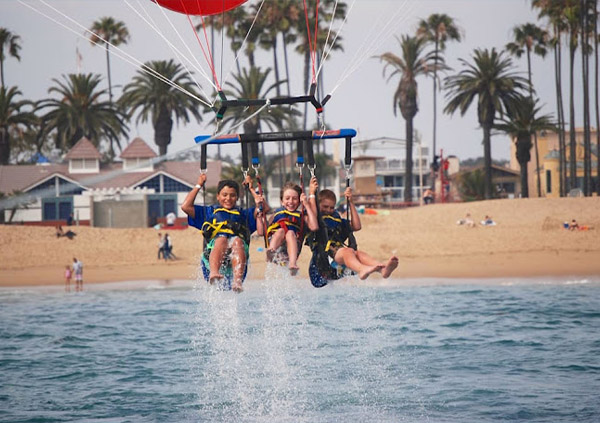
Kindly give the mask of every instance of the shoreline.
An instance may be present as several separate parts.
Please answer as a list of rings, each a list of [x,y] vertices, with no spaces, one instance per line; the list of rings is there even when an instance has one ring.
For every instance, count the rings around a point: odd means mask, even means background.
[[[501,253],[464,256],[437,256],[413,258],[401,258],[399,267],[390,279],[424,280],[428,279],[449,280],[458,280],[464,283],[470,281],[477,282],[494,279],[579,278],[600,277],[600,262],[586,252],[544,251],[529,252],[525,253]],[[84,267],[84,284],[97,284],[127,282],[160,281],[171,281],[175,280],[195,282],[198,269],[189,263],[168,262],[151,265],[101,266]],[[0,269],[0,287],[64,286],[64,280],[60,279],[63,266],[40,266],[17,269]],[[248,280],[262,280],[267,265],[253,260],[249,269]],[[300,260],[301,271],[295,280],[308,279],[304,270],[308,265],[307,260]],[[359,281],[355,282],[368,284],[372,281],[377,284],[386,282],[379,274],[375,274],[365,282]]]
[[[391,275],[393,279],[420,279],[435,278],[469,280],[474,279],[552,277],[576,278],[600,275],[600,197],[550,199],[509,199],[464,203],[437,204],[398,210],[387,210],[371,215],[361,215],[362,230],[355,233],[359,248],[383,263],[395,254],[399,259],[399,268]],[[0,225],[0,248],[2,255],[0,266],[0,287],[64,285],[64,267],[72,265],[74,256],[83,262],[84,284],[144,280],[196,280],[202,249],[202,235],[195,229],[176,230],[145,228],[117,228],[69,227],[77,234],[73,240],[57,238],[53,227]],[[254,237],[251,241],[248,280],[264,279],[266,266],[263,239]],[[178,260],[166,262],[157,259],[158,233],[170,233]],[[468,212],[477,222],[485,215],[491,215],[498,225],[492,227],[456,225]],[[306,278],[311,252],[305,247],[298,261],[300,269],[299,278]],[[586,231],[571,231],[563,229],[563,222],[573,219],[591,229]],[[382,280],[376,273],[367,282]]]

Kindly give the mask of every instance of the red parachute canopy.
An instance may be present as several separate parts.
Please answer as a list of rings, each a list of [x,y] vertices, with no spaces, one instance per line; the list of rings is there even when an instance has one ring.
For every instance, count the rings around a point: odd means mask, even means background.
[[[218,14],[235,8],[247,1],[248,0],[151,0],[162,6],[171,10],[189,15],[204,15],[202,16]]]

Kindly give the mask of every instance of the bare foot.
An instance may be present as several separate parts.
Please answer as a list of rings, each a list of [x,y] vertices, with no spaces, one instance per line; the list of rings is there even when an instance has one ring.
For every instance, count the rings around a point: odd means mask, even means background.
[[[290,265],[289,268],[291,276],[296,276],[298,274],[299,268],[295,265]]]
[[[209,283],[212,284],[216,283],[219,280],[224,278],[224,276],[219,273],[210,273],[209,278]]]
[[[396,256],[392,256],[388,261],[384,267],[382,273],[383,278],[388,278],[391,274],[397,267],[399,263],[399,261],[397,257]]]
[[[242,283],[240,282],[236,282],[232,283],[232,290],[237,293],[241,293],[243,290]]]
[[[358,273],[360,279],[363,280],[367,278],[370,275],[375,272],[381,271],[384,267],[383,265],[377,265],[373,266],[366,266],[363,270]]]
[[[269,249],[266,250],[266,255],[267,261],[272,262],[274,259],[275,255],[275,251],[269,248]]]

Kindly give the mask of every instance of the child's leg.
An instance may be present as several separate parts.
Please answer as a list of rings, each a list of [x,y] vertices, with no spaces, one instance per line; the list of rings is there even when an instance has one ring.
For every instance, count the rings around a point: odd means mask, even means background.
[[[246,264],[246,254],[243,241],[240,237],[235,237],[232,242],[231,248],[232,250],[231,259],[233,270],[234,280],[232,284],[232,289],[237,292],[241,292],[243,290],[242,285]]]
[[[220,267],[223,261],[226,251],[228,247],[228,237],[218,236],[214,241],[213,248],[211,252],[210,251],[209,262],[210,271],[209,278],[209,282],[213,283],[215,279],[220,279],[224,277],[219,272]]]
[[[362,264],[371,266],[376,265],[383,265],[385,264],[381,262],[370,256],[370,255],[363,251],[357,250],[356,255],[358,259]]]
[[[361,262],[357,256],[357,252],[351,248],[345,247],[341,247],[336,253],[335,257],[335,261],[339,264],[344,265],[352,270],[358,274],[360,279],[363,280],[367,278],[371,274],[375,272],[383,270],[384,265],[381,264],[371,265],[361,263]]]
[[[275,232],[271,237],[269,241],[269,247],[268,249],[273,252],[274,252],[282,245],[284,240],[286,236],[285,230],[282,228],[278,228]]]
[[[287,230],[289,231],[285,234],[289,266],[290,270],[294,271],[298,270],[297,262],[298,252],[298,241],[295,232],[291,230]]]

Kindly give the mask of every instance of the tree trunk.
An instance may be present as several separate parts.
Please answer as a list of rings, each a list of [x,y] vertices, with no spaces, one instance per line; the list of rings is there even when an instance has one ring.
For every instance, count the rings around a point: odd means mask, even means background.
[[[563,198],[566,194],[566,149],[564,123],[565,123],[562,90],[562,73],[561,69],[562,63],[562,59],[560,37],[557,26],[555,24],[555,33],[558,33],[558,42],[554,45],[555,61],[555,77],[557,101],[558,134],[559,144],[559,195]]]
[[[112,107],[113,102],[112,87],[110,67],[110,61],[109,44],[105,43],[106,50],[107,70],[107,74],[109,93],[109,101]],[[114,146],[114,142],[111,137],[109,140],[109,153],[112,162],[115,156]]]
[[[570,122],[569,155],[570,153],[569,162],[569,182],[567,186],[567,192],[577,187],[577,169],[576,162],[577,164],[576,151],[576,136],[575,117],[574,94],[574,73],[575,51],[573,37],[571,34],[570,47]]]
[[[583,191],[585,196],[591,196],[590,184],[591,180],[591,149],[589,125],[590,118],[589,111],[589,64],[586,44],[588,32],[587,31],[587,23],[586,0],[581,0],[580,22],[581,30],[581,48],[582,70],[583,102],[583,143],[584,147],[583,172]]]
[[[171,141],[171,133],[173,125],[173,120],[171,119],[169,111],[167,110],[165,106],[162,106],[159,112],[159,114],[154,125],[155,135],[155,142],[159,149],[159,155],[163,156],[167,154],[167,148]]]
[[[596,191],[599,196],[600,194],[600,102],[599,95],[600,97],[599,74],[599,57],[598,50],[600,46],[599,44],[595,44],[594,48],[595,56],[595,106],[596,128],[597,154],[596,173],[597,171],[596,184]],[[598,13],[598,1],[596,0],[594,2],[595,19],[594,26],[594,39],[599,41],[598,28],[599,23],[598,20],[600,17]]]
[[[413,163],[412,153],[413,147],[413,117],[406,119],[406,149],[405,172],[404,195],[404,202],[408,204],[413,201],[412,195]]]
[[[537,196],[541,198],[541,191],[540,170],[539,151],[538,144],[537,133],[534,133],[534,139],[535,161],[535,176],[536,180]],[[533,89],[532,76],[531,55],[530,48],[531,47],[527,46],[527,57],[528,71],[529,85],[530,97],[533,101]]]
[[[8,129],[3,126],[0,130],[0,165],[6,165],[9,163],[10,155],[10,135]]]
[[[434,63],[433,86],[433,155],[435,156],[436,152],[437,130],[437,62],[439,51],[439,43],[437,31],[436,27],[435,52]]]
[[[482,125],[483,129],[484,163],[485,197],[486,200],[492,199],[492,172],[491,149],[491,135],[492,123],[485,123]]]
[[[521,192],[521,197],[524,198],[528,198],[529,196],[528,183],[528,162],[519,162],[520,168]]]

